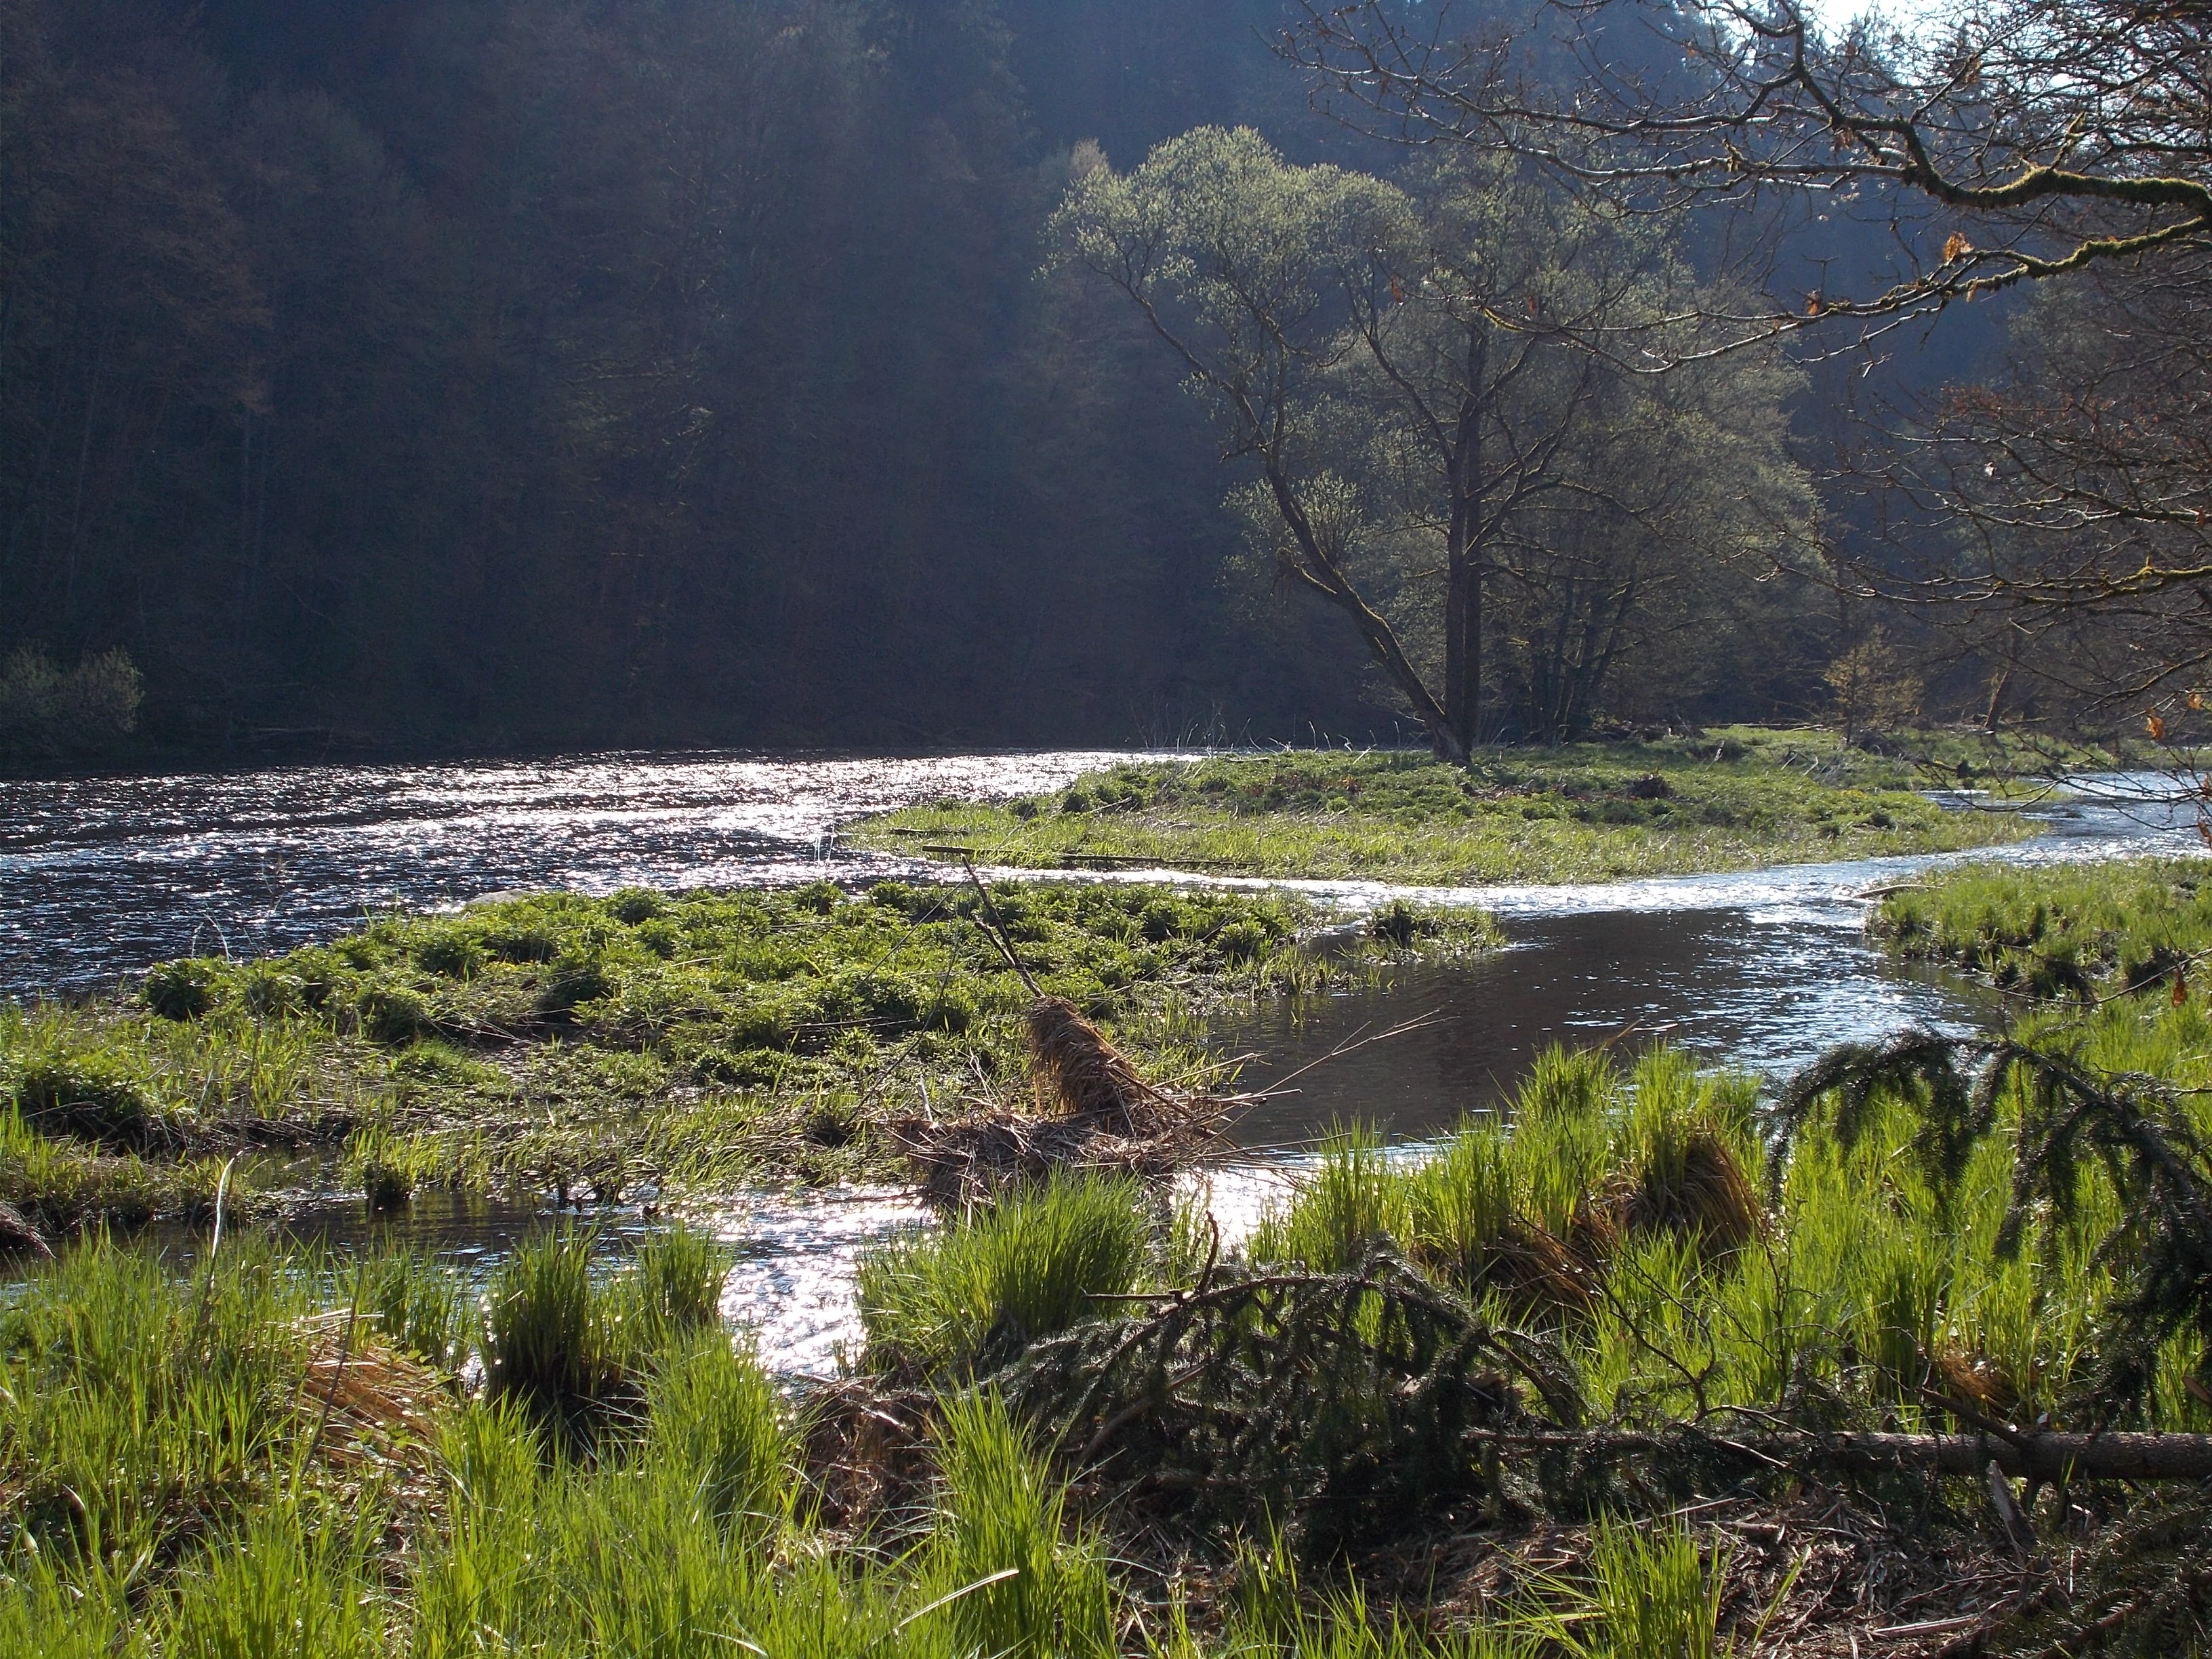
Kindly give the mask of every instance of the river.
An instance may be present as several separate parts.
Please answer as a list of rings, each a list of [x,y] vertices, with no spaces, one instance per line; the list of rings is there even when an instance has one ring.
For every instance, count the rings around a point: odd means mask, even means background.
[[[195,951],[256,955],[344,932],[380,908],[446,907],[510,890],[865,881],[927,866],[838,846],[836,828],[858,816],[939,797],[1001,799],[1057,788],[1083,772],[1143,754],[1060,751],[920,758],[603,754],[551,760],[398,767],[301,767],[143,778],[0,782],[0,997],[66,994],[113,983],[166,957]],[[1262,1088],[1344,1042],[1424,1014],[1430,1024],[1307,1073],[1239,1125],[1254,1163],[1216,1188],[1224,1216],[1249,1215],[1322,1127],[1356,1118],[1415,1143],[1510,1088],[1547,1043],[1668,1037],[1708,1062],[1783,1075],[1832,1042],[1919,1024],[1963,1031],[1985,1022],[1988,1009],[1954,981],[1899,969],[1863,942],[1863,893],[1939,860],[1899,858],[1599,884],[1409,890],[1358,882],[1288,884],[1356,908],[1397,893],[1485,904],[1504,921],[1510,948],[1462,969],[1405,971],[1385,990],[1263,1006],[1219,1023],[1211,1034],[1221,1053],[1257,1053],[1244,1085]],[[919,1213],[895,1193],[733,1200],[713,1220],[738,1255],[723,1304],[786,1367],[823,1370],[851,1328],[849,1285],[857,1253]],[[2015,846],[1963,855],[2032,863],[2197,848],[2192,815],[2156,801],[2158,780],[2101,780],[2081,796],[2033,807],[2045,832]],[[408,1224],[418,1243],[485,1262],[540,1217],[529,1210],[422,1202]],[[341,1238],[356,1233],[350,1206],[322,1219]],[[610,1237],[651,1224],[640,1216],[614,1216]]]

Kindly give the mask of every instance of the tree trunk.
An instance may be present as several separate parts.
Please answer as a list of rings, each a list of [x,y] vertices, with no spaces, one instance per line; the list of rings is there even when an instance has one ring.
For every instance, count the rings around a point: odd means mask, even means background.
[[[1350,617],[1373,654],[1412,705],[1428,733],[1436,759],[1457,765],[1468,759],[1467,750],[1444,710],[1402,649],[1387,620],[1368,605],[1322,544],[1288,479],[1267,455],[1263,461],[1267,479],[1282,519],[1297,545],[1304,564],[1298,573],[1307,583],[1331,599]]]
[[[1479,744],[1486,572],[1480,558],[1480,509],[1484,477],[1478,390],[1483,386],[1487,342],[1481,322],[1468,323],[1465,388],[1446,457],[1450,507],[1447,544],[1446,653],[1443,714],[1465,752]]]

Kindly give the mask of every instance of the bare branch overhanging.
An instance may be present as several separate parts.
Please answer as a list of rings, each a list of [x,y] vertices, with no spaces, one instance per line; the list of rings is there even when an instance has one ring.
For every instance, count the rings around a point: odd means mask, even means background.
[[[1838,38],[1820,32],[1801,0],[1545,0],[1521,29],[1503,28],[1466,6],[1299,1],[1304,19],[1284,37],[1285,53],[1318,75],[1323,101],[1344,119],[1410,143],[1465,143],[1512,150],[1638,211],[1790,192],[1845,203],[1882,190],[1919,198],[1973,228],[1954,230],[1899,280],[1869,291],[1808,295],[1801,303],[1704,315],[1736,328],[1734,344],[1833,319],[1896,320],[2021,284],[2212,245],[2212,9],[2186,0],[1984,0],[1955,16],[1942,37],[1875,36],[1863,23]]]

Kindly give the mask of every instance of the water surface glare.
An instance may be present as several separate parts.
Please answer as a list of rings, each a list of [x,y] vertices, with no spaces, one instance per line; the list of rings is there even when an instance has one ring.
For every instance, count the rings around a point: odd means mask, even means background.
[[[1054,751],[918,759],[610,754],[538,761],[380,767],[298,767],[137,778],[0,781],[0,997],[97,985],[180,954],[267,954],[349,931],[378,908],[435,908],[520,889],[611,892],[624,885],[732,886],[870,878],[920,868],[914,860],[836,849],[829,837],[841,822],[937,798],[1003,799],[1058,788],[1085,771],[1139,757],[1121,751]]]
[[[1003,799],[1058,788],[1082,772],[1142,755],[1066,750],[911,759],[623,755],[417,767],[301,767],[154,778],[0,782],[0,999],[106,984],[188,951],[256,955],[344,933],[377,909],[440,908],[517,890],[772,885],[827,878],[852,883],[935,867],[839,848],[833,832],[854,817],[939,797]],[[1952,859],[1899,858],[1604,884],[1413,890],[1357,880],[1279,883],[1358,910],[1395,894],[1485,904],[1502,917],[1511,947],[1461,969],[1405,970],[1389,989],[1254,1007],[1216,1022],[1209,1035],[1218,1053],[1258,1052],[1243,1083],[1262,1087],[1358,1035],[1431,1012],[1435,1024],[1311,1071],[1239,1125],[1253,1162],[1212,1173],[1209,1202],[1232,1237],[1284,1190],[1318,1133],[1356,1118],[1414,1145],[1511,1089],[1545,1045],[1668,1037],[1711,1063],[1783,1075],[1830,1043],[1918,1024],[1964,1032],[1988,1021],[1991,1006],[1951,981],[1899,969],[1863,941],[1865,893]],[[701,1218],[736,1255],[722,1306],[783,1370],[820,1372],[857,1334],[851,1287],[860,1253],[924,1216],[901,1194],[857,1191],[800,1196],[735,1194]],[[2162,779],[2108,779],[2087,797],[2035,808],[2044,833],[2014,847],[1953,856],[2039,863],[2200,850],[2190,811],[2157,801]],[[401,1235],[482,1275],[550,1211],[432,1200],[419,1206]],[[301,1230],[349,1245],[370,1236],[356,1201],[302,1215]],[[612,1247],[658,1223],[633,1211],[597,1213]],[[1262,887],[1256,878],[1171,878]]]

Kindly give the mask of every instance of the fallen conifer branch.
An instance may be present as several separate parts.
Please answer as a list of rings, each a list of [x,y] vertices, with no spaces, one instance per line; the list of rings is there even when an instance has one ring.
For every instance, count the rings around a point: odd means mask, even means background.
[[[2043,1431],[2002,1437],[1995,1435],[1850,1431],[1723,1436],[1688,1427],[1665,1433],[1621,1432],[1597,1429],[1470,1430],[1468,1440],[1508,1449],[1605,1457],[1664,1456],[1690,1450],[1771,1468],[1821,1468],[1845,1472],[1892,1471],[1976,1476],[1994,1463],[2005,1476],[2045,1483],[2100,1480],[2151,1481],[2212,1480],[2212,1435],[2136,1432],[2094,1433]]]

